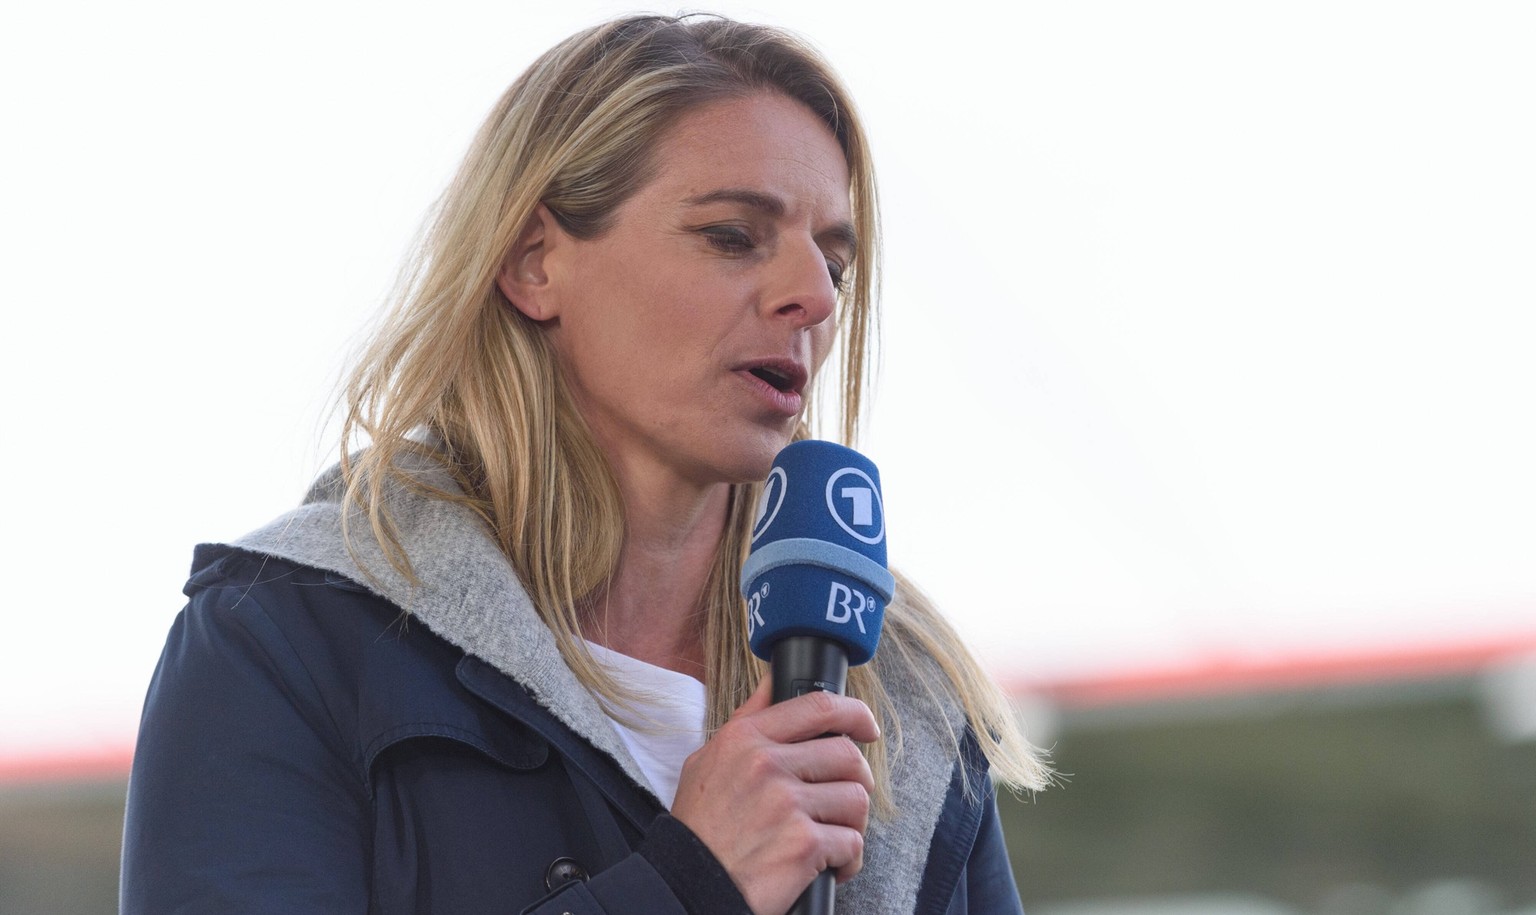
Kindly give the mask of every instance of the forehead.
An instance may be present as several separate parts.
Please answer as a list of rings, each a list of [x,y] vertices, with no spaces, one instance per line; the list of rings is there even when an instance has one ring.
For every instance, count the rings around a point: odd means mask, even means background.
[[[819,220],[846,220],[849,215],[849,173],[844,155],[831,129],[806,106],[779,93],[764,92],[707,103],[685,113],[662,137],[656,148],[656,176],[647,190],[680,199],[693,199],[723,188],[745,188],[781,197],[792,211],[805,210]]]

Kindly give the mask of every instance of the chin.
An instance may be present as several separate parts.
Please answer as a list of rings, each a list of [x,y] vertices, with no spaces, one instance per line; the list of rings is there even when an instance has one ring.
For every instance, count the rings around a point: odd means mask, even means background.
[[[717,456],[717,471],[726,483],[758,483],[766,479],[779,452],[793,440],[792,430],[760,430],[758,434],[745,437],[733,447]]]
[[[767,478],[772,467],[773,460],[781,449],[775,449],[750,456],[742,456],[739,460],[734,460],[719,469],[724,482],[752,484],[761,482]]]

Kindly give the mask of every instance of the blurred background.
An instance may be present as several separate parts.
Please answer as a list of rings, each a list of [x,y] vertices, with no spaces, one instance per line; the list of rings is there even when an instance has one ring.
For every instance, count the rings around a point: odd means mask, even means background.
[[[882,467],[894,561],[935,596],[1013,694],[1034,740],[1052,750],[1063,784],[1005,807],[1012,858],[1031,915],[1536,914],[1536,217],[1536,6],[1512,2],[1073,2],[939,10],[785,1],[709,8],[798,30],[823,50],[853,88],[876,146],[886,230],[882,373],[863,449]],[[406,4],[63,2],[7,10],[0,34],[0,279],[9,302],[0,355],[8,423],[4,624],[0,638],[0,913],[113,912],[123,798],[139,708],[196,542],[234,538],[296,503],[308,479],[333,458],[327,397],[419,224],[494,98],[538,53],[576,29],[635,8],[611,2]]]

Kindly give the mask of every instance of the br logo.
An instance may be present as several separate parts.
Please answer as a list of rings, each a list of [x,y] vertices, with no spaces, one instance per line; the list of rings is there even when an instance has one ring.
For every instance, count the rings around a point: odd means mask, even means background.
[[[844,531],[861,542],[873,545],[881,542],[885,535],[883,505],[878,488],[867,474],[857,468],[845,467],[832,474],[826,486],[826,503],[832,517]]]
[[[752,529],[751,540],[753,544],[772,524],[782,506],[787,488],[787,475],[783,467],[774,467],[764,484],[758,500],[757,513]]]
[[[852,617],[861,633],[867,633],[863,616],[867,612],[878,612],[878,604],[874,597],[866,595],[835,580],[831,584],[825,619],[830,622],[846,624]]]

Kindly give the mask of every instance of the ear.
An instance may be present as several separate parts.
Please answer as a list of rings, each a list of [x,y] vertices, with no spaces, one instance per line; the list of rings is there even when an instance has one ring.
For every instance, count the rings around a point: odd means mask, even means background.
[[[549,254],[564,238],[564,232],[547,207],[541,202],[530,217],[508,253],[497,275],[497,286],[513,307],[535,321],[544,321],[558,316],[559,310],[548,268]]]

